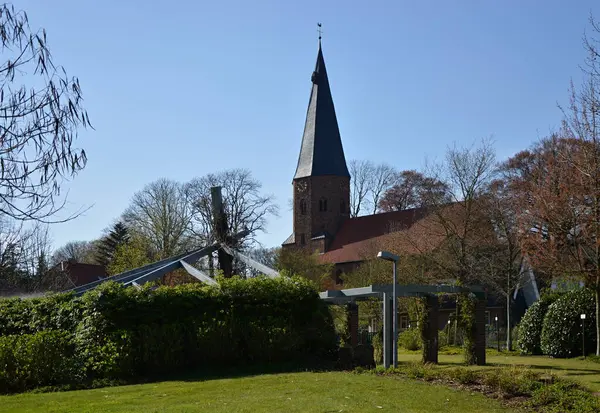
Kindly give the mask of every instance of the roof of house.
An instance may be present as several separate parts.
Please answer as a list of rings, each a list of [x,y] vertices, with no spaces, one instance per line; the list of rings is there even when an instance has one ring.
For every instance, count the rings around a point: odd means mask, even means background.
[[[331,92],[320,41],[315,69],[311,77],[312,87],[306,118],[300,153],[294,179],[315,176],[329,175],[350,177],[346,162]]]
[[[70,280],[74,286],[80,286],[107,277],[108,275],[104,266],[95,264],[89,264],[70,261],[63,261],[55,266],[52,269],[64,272]]]
[[[424,208],[414,208],[405,210],[364,216],[345,220],[327,251],[320,257],[324,262],[333,263],[355,262],[365,260],[379,246],[391,243],[398,243],[397,234],[407,230],[412,227],[414,223],[425,217],[428,211]]]

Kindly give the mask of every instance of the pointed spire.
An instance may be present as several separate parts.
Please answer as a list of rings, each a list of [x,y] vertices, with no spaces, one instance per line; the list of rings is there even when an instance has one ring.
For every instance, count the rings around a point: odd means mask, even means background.
[[[294,179],[312,176],[332,175],[337,176],[350,176],[346,163],[328,78],[322,51],[320,35],[318,53],[315,69],[311,76],[312,86],[299,159]]]

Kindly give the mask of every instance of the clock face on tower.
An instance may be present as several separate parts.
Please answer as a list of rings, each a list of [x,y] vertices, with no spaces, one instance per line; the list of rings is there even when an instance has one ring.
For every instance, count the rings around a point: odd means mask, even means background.
[[[307,183],[303,181],[299,181],[301,182],[297,182],[297,184],[296,184],[299,191],[299,192],[303,192],[305,191],[307,187]]]

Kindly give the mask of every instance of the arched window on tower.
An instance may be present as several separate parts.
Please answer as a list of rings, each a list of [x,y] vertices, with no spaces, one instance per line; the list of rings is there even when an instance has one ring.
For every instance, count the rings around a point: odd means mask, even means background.
[[[344,199],[341,199],[340,202],[340,213],[346,213],[346,204]]]
[[[307,211],[307,205],[306,200],[302,199],[300,202],[300,211],[301,215],[306,215]]]
[[[319,210],[320,212],[324,212],[327,211],[327,199],[323,198],[322,197],[319,201]]]

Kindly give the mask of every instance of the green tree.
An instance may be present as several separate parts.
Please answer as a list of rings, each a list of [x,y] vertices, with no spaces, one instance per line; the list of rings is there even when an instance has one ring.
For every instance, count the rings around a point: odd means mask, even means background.
[[[118,248],[129,240],[129,233],[127,228],[124,223],[119,221],[115,224],[107,235],[100,240],[98,245],[96,259],[99,264],[108,267],[114,257],[115,253]]]
[[[107,268],[107,272],[111,275],[115,275],[127,271],[134,269],[153,262],[157,260],[157,255],[152,249],[148,240],[139,235],[133,235],[129,240],[116,248],[112,261]]]
[[[333,284],[332,274],[333,275],[334,264],[324,263],[320,261],[318,253],[311,253],[306,249],[281,249],[276,260],[276,267],[279,271],[288,276],[297,275],[308,279],[314,282],[318,288],[323,289],[331,288]]]

